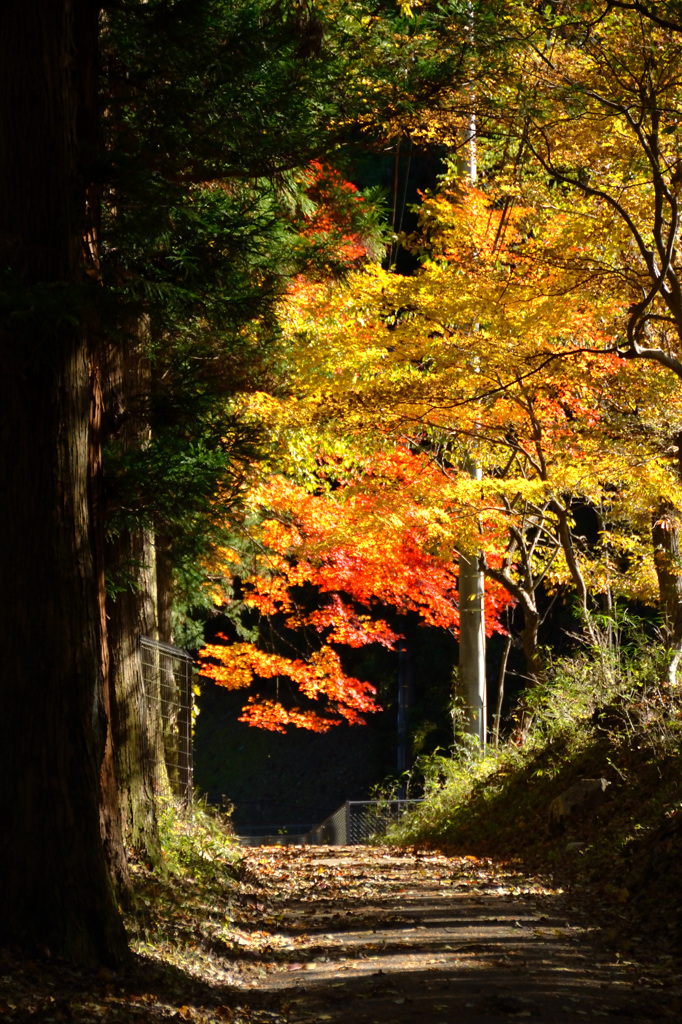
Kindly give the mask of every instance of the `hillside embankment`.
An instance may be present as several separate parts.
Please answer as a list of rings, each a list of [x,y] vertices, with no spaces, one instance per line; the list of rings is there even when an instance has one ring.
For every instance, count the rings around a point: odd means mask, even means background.
[[[395,841],[435,847],[451,853],[494,857],[551,875],[558,883],[569,886],[599,917],[603,941],[623,953],[678,960],[682,950],[682,688],[668,688],[645,670],[619,678],[603,678],[586,662],[567,670],[533,697],[535,720],[523,744],[511,742],[480,756],[435,757],[425,766],[427,801],[392,834]]]

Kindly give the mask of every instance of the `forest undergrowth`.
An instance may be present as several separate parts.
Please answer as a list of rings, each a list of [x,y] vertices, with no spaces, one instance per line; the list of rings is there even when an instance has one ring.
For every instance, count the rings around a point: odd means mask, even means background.
[[[639,956],[647,952],[676,959],[682,942],[682,687],[666,684],[666,656],[661,647],[640,637],[633,644],[609,645],[552,663],[542,684],[526,695],[533,722],[522,742],[516,736],[488,749],[483,757],[465,744],[421,760],[415,774],[423,776],[425,801],[390,832],[395,843],[434,846],[451,853],[475,854],[516,862],[528,870],[547,872],[585,898],[601,922],[604,943]],[[602,799],[587,802],[559,819],[552,813],[551,803],[581,780],[607,780]]]

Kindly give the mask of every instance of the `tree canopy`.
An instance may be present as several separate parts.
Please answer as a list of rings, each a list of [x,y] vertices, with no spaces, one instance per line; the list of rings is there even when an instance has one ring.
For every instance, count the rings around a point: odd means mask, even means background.
[[[431,104],[401,122],[402,131],[453,147],[452,164],[437,191],[422,198],[418,231],[403,241],[419,258],[420,269],[407,276],[375,266],[356,271],[342,284],[300,281],[280,304],[281,321],[297,371],[289,396],[271,405],[271,429],[286,438],[288,450],[279,466],[333,516],[338,531],[349,507],[367,501],[373,516],[353,527],[354,539],[371,537],[372,553],[382,550],[377,538],[414,528],[414,488],[398,472],[391,487],[371,459],[418,462],[420,549],[427,557],[436,552],[456,577],[458,556],[479,552],[482,571],[523,613],[523,642],[529,681],[541,678],[539,593],[572,592],[587,637],[596,640],[594,614],[621,600],[660,604],[663,631],[671,646],[671,681],[679,654],[679,579],[675,565],[679,479],[676,466],[680,415],[677,353],[678,31],[669,20],[639,4],[563,4],[559,7],[510,3],[489,11],[473,7],[459,25],[468,40],[461,79],[450,88],[441,81]],[[467,184],[461,154],[475,143],[480,175],[477,188]],[[310,530],[292,562],[321,555],[320,537]],[[593,537],[581,537],[575,521],[584,509],[593,515]],[[287,512],[294,529],[300,529],[300,501],[291,495]],[[268,582],[276,601],[285,601],[278,567]],[[484,469],[480,484],[463,471],[472,460]],[[344,578],[337,590],[352,596],[353,586]],[[399,606],[395,598],[374,594],[377,601]],[[262,515],[283,520],[277,505]],[[420,578],[438,579],[423,566]]]

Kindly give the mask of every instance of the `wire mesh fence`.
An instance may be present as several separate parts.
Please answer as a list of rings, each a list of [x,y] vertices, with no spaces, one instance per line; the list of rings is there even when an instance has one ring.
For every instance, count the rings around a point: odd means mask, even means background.
[[[311,830],[309,840],[311,844],[324,845],[347,845],[348,827],[348,801],[319,825]]]
[[[310,832],[309,839],[310,844],[337,845],[360,845],[384,834],[390,825],[394,824],[411,807],[421,802],[417,800],[377,800],[375,801],[348,801]]]
[[[188,807],[192,803],[193,762],[192,745],[192,711],[193,707],[192,658],[186,651],[142,635],[139,639],[139,655],[148,716],[157,741],[151,745],[156,748],[156,759],[164,764],[170,792],[181,799]]]

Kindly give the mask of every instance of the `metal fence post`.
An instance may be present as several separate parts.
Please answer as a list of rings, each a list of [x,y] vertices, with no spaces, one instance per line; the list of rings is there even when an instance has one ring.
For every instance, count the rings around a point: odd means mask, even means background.
[[[161,726],[162,746],[157,755],[159,759],[163,759],[172,790],[187,807],[191,807],[193,772],[192,728],[193,693],[192,680],[192,659],[187,651],[141,635],[139,639],[144,692],[158,691],[160,703],[157,716]],[[154,679],[160,684],[154,687],[147,685]]]
[[[178,780],[180,795],[187,806],[191,806],[192,798],[193,758],[192,745],[192,692],[191,663],[188,659],[182,663],[182,670],[180,688],[181,698],[178,716],[179,749]]]

